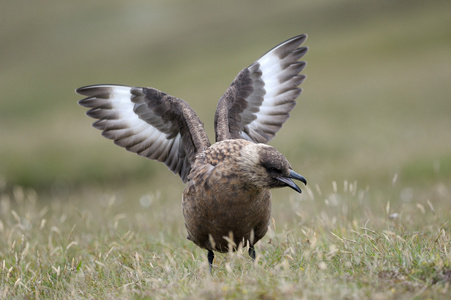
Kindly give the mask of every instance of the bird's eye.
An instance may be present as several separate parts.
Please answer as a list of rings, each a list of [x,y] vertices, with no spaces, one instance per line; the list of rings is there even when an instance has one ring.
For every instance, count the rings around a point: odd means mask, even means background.
[[[279,170],[278,169],[274,167],[270,167],[269,170],[270,172],[275,173],[279,172]]]

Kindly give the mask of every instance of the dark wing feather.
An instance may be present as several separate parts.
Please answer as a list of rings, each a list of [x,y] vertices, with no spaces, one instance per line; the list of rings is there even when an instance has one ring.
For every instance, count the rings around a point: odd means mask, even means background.
[[[93,123],[94,127],[102,131],[102,135],[113,140],[116,144],[142,156],[165,163],[171,171],[180,175],[181,179],[186,182],[195,154],[210,146],[203,124],[195,113],[185,101],[171,96],[152,88],[131,87],[118,85],[95,85],[79,88],[75,92],[88,97],[79,101],[80,106],[91,108],[86,115],[99,120]]]
[[[299,35],[280,44],[268,52],[250,66],[242,70],[219,101],[215,116],[215,127],[216,141],[221,141],[227,139],[237,139],[241,138],[258,143],[266,143],[271,140],[289,117],[289,113],[296,104],[295,100],[303,90],[298,87],[304,80],[306,75],[299,74],[304,68],[307,63],[298,60],[307,52],[308,47],[299,47],[307,39],[307,35]]]

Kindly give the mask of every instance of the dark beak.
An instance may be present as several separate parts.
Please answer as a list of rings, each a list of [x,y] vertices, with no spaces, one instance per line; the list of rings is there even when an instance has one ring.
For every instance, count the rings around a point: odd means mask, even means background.
[[[284,183],[288,186],[293,189],[299,193],[302,193],[301,189],[294,183],[292,179],[298,180],[302,182],[306,185],[307,185],[307,183],[306,179],[302,176],[298,174],[292,170],[290,170],[290,173],[288,177],[279,177],[276,179]]]

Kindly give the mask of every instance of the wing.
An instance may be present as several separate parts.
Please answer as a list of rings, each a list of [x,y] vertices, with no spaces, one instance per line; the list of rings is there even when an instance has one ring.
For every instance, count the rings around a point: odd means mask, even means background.
[[[299,74],[304,68],[307,63],[298,60],[307,52],[308,47],[299,47],[307,39],[307,35],[299,35],[284,42],[275,47],[251,65],[240,72],[226,92],[219,101],[215,116],[215,127],[216,141],[241,138],[258,143],[266,143],[271,140],[289,117],[289,113],[296,104],[295,100],[300,94],[302,89],[298,87],[305,79],[305,75]]]
[[[145,88],[114,85],[94,85],[79,88],[75,92],[88,97],[77,102],[82,106],[90,108],[86,115],[99,120],[93,123],[94,127],[102,131],[103,136],[114,141],[114,143],[144,157],[162,162],[173,172],[179,174],[182,180],[186,182],[195,154],[210,146],[203,124],[195,113],[185,101],[171,96],[152,88]]]

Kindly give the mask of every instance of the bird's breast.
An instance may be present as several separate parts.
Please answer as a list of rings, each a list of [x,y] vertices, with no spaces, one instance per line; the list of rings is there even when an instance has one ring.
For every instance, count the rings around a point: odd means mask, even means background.
[[[271,210],[270,190],[258,188],[247,183],[240,173],[229,165],[220,165],[213,167],[207,164],[193,168],[188,184],[184,191],[182,205],[185,222],[188,233],[188,238],[201,247],[208,249],[227,252],[229,243],[224,237],[229,237],[232,232],[236,246],[242,241],[250,240],[253,244],[266,234]]]

